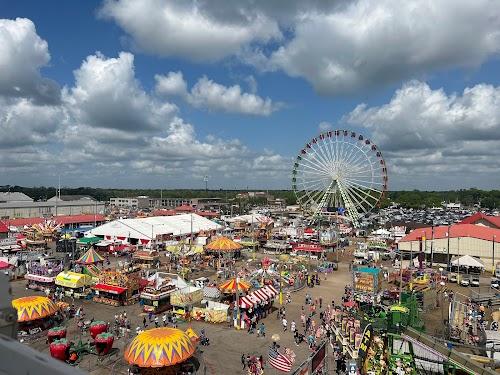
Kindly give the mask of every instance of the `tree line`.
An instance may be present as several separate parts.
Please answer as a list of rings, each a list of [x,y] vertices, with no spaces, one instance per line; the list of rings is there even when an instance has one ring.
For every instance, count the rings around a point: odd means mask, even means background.
[[[478,204],[482,207],[491,209],[500,208],[500,190],[483,190],[473,188],[467,189],[444,191],[421,191],[417,190],[407,191],[389,191],[381,202],[382,207],[388,206],[393,202],[408,208],[416,208],[440,206],[442,202],[459,202],[465,206],[471,207]],[[161,196],[165,198],[221,198],[227,201],[244,200],[251,204],[265,204],[265,199],[258,197],[238,199],[237,195],[247,190],[221,190],[183,189],[115,189],[84,187],[73,188],[61,187],[61,195],[85,195],[90,196],[100,201],[107,201],[114,197],[136,197],[142,195],[157,198]],[[0,187],[0,191],[22,192],[37,201],[46,200],[56,195],[57,187],[27,187],[6,185]],[[285,199],[288,205],[296,204],[296,198],[294,192],[289,190],[267,190],[268,194],[275,198]]]

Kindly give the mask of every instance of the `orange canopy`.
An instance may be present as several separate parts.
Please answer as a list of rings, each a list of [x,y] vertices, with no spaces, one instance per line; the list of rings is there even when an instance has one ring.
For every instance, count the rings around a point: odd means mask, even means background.
[[[195,345],[188,334],[178,329],[164,327],[160,328],[156,328],[145,331],[136,336],[126,349],[124,353],[124,358],[129,364],[136,365],[140,367],[165,367],[174,365],[185,361],[191,357],[195,351]]]
[[[239,280],[239,282],[237,282],[235,278],[228,280],[219,285],[219,289],[223,292],[228,293],[236,293],[236,290],[241,291],[246,291],[250,289],[251,288],[251,284],[243,280]]]
[[[226,237],[222,236],[216,239],[205,246],[205,249],[210,251],[229,252],[240,250],[244,247],[240,245],[240,244]]]

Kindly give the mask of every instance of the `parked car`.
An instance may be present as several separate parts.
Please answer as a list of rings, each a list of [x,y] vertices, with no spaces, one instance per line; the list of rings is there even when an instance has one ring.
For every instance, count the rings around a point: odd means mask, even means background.
[[[470,280],[467,276],[463,276],[460,281],[460,285],[466,287],[470,286]]]
[[[457,281],[457,274],[453,273],[450,273],[448,276],[448,281],[452,283],[456,283]]]
[[[475,287],[479,287],[480,285],[480,281],[479,277],[475,276],[471,278],[470,282],[471,286]]]

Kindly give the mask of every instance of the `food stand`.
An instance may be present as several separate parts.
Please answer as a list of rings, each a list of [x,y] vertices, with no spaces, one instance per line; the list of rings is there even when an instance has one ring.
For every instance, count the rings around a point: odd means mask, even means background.
[[[77,298],[85,298],[91,293],[91,289],[89,287],[92,283],[92,278],[88,275],[83,274],[70,271],[64,271],[59,273],[56,277],[55,282],[56,286],[62,287],[66,296]]]
[[[160,257],[158,252],[156,251],[140,250],[141,251],[137,251],[132,255],[133,263],[141,267],[142,268],[155,268],[160,262]]]
[[[173,292],[170,296],[170,302],[173,307],[173,312],[178,315],[184,316],[191,311],[194,305],[199,304],[203,298],[203,290],[200,288],[192,286],[188,286]]]
[[[99,281],[93,288],[95,292],[94,301],[100,303],[116,306],[133,304],[139,300],[140,278],[140,268],[136,266],[131,266],[126,268],[113,270],[108,270],[102,271],[99,275]]]

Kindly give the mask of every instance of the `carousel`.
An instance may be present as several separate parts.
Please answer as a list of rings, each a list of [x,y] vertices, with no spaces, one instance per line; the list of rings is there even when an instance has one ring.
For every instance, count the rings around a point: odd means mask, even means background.
[[[226,237],[222,236],[217,238],[204,247],[208,254],[212,254],[218,258],[218,268],[220,269],[225,262],[224,259],[230,259],[239,258],[241,255],[242,245]]]
[[[59,310],[58,306],[53,301],[46,297],[40,296],[30,296],[18,298],[12,301],[12,305],[17,311],[19,327],[19,333],[21,336],[26,335],[32,335],[47,329],[53,326],[56,319],[56,315]]]
[[[192,329],[185,332],[178,329],[162,327],[144,331],[135,337],[125,350],[124,355],[125,360],[133,367],[136,373],[145,374],[154,374],[171,375],[189,371],[194,372],[197,363],[191,357],[195,354],[198,337]]]
[[[104,258],[95,251],[94,249],[90,248],[87,252],[82,255],[77,261],[78,264],[83,265],[93,265],[101,263],[101,264],[104,262]]]

